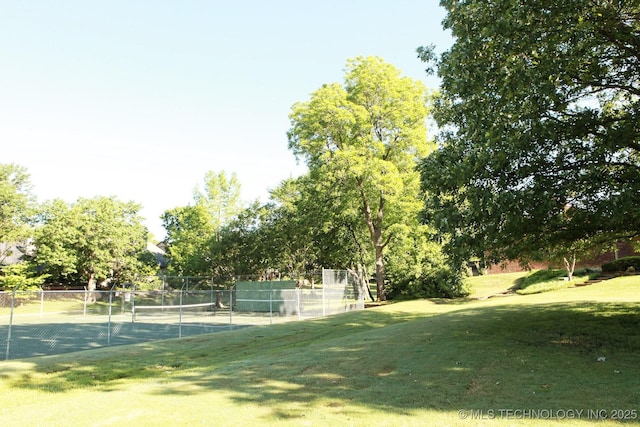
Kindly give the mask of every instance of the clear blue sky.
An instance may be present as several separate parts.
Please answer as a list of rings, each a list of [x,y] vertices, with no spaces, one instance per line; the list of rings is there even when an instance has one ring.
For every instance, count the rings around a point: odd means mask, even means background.
[[[80,197],[111,196],[140,203],[150,231],[160,238],[164,235],[159,217],[166,209],[191,203],[193,187],[201,184],[207,170],[235,172],[241,182],[243,200],[267,199],[268,191],[284,179],[304,172],[287,147],[288,114],[293,103],[304,100],[324,83],[342,82],[347,58],[375,55],[400,68],[406,76],[425,81],[433,89],[438,81],[426,76],[414,50],[420,45],[435,44],[440,52],[453,42],[440,25],[445,13],[436,0],[325,0],[321,1],[283,0],[262,1],[54,0],[0,1],[0,163],[16,163],[28,169],[38,201],[61,198],[71,203]]]

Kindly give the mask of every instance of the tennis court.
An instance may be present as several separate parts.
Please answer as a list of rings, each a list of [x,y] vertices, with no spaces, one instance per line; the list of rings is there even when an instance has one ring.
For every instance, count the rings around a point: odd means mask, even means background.
[[[295,320],[300,320],[364,308],[362,294],[350,283],[324,284],[314,289],[300,289],[292,282],[240,282],[230,290],[165,289],[158,291],[115,290],[105,291],[26,291],[0,292],[0,348],[6,360],[50,355],[117,345],[130,344],[232,330],[250,326],[266,325]]]
[[[8,342],[9,325],[0,326],[0,335],[5,341],[0,343],[5,351],[5,359],[13,359],[49,355],[90,349],[108,346],[131,344],[162,339],[177,338],[186,336],[230,330],[245,326],[241,324],[230,325],[227,317],[226,322],[191,322],[175,323],[168,321],[131,321],[131,315],[116,317],[110,321],[93,316],[89,317],[67,317],[59,321],[49,318],[47,323],[20,320],[11,326],[11,335]]]

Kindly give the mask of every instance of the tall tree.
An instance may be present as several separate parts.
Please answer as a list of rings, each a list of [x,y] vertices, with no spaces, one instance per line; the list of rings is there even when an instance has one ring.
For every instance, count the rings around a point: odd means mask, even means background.
[[[214,230],[219,231],[223,226],[227,224],[240,213],[242,209],[241,196],[241,185],[235,172],[228,179],[224,170],[218,173],[209,170],[205,175],[203,192],[198,187],[194,191],[194,200],[196,204],[201,203],[205,205],[209,210],[211,214],[211,219]]]
[[[15,164],[0,164],[0,243],[5,250],[0,250],[0,265],[6,256],[11,255],[8,251],[10,251],[13,243],[21,241],[28,237],[29,231],[28,225],[32,211],[31,209],[34,199],[31,193],[30,177],[25,168]]]
[[[201,203],[175,208],[165,211],[162,216],[163,226],[166,231],[166,240],[169,258],[168,270],[179,275],[210,275],[213,267],[211,257],[210,242],[213,238],[215,231],[211,212],[205,204]]]
[[[44,267],[44,272],[59,280],[80,279],[86,282],[88,291],[94,291],[98,284],[114,279],[122,281],[133,279],[133,274],[143,270],[141,259],[146,250],[146,240],[147,232],[139,215],[140,206],[132,202],[123,202],[111,197],[96,197],[91,199],[80,198],[76,203],[69,205],[60,200],[54,200],[44,207],[40,225],[37,229],[35,243],[36,248],[35,262]]]
[[[330,185],[312,174],[307,174],[294,179],[285,180],[271,192],[271,202],[263,223],[263,239],[272,246],[271,251],[275,256],[270,259],[277,268],[293,277],[300,277],[326,266],[351,270],[355,272],[362,272],[366,263],[361,260],[362,253],[355,247],[356,239],[367,241],[366,232],[361,226],[362,221],[353,205],[344,196],[341,189]],[[357,230],[356,236],[351,232]],[[374,259],[370,256],[367,261]]]
[[[472,254],[489,256],[492,262],[507,258],[535,257],[550,250],[556,253],[565,245],[570,252],[575,242],[589,242],[594,247],[620,239],[628,239],[640,234],[640,8],[639,2],[583,0],[470,1],[442,0],[441,4],[448,10],[443,25],[452,32],[455,42],[450,50],[442,55],[437,64],[442,84],[434,115],[442,132],[440,149],[424,161],[422,168],[423,188],[429,196],[425,211],[429,220],[435,221],[461,259]],[[418,51],[426,60],[434,58],[432,50],[422,48]]]
[[[405,208],[415,202],[418,178],[415,168],[416,158],[426,155],[430,147],[426,133],[426,89],[421,82],[401,76],[401,71],[377,57],[359,57],[348,61],[344,84],[326,84],[312,94],[310,101],[295,104],[290,115],[292,125],[288,133],[289,146],[297,157],[304,158],[311,172],[330,185],[340,189],[345,200],[357,200],[363,222],[367,229],[375,257],[376,280],[379,300],[386,300],[385,284],[384,251],[392,238],[394,227],[401,223],[407,212]]]
[[[262,206],[256,201],[244,209],[219,231],[219,236],[211,245],[213,255],[215,262],[215,270],[214,274],[219,280],[219,284],[231,279],[244,276],[258,277],[269,267],[274,268],[270,263],[269,255],[276,251],[272,241],[265,245],[264,234],[264,218],[268,209]]]
[[[275,268],[291,277],[298,278],[315,268],[317,243],[314,234],[317,228],[310,222],[319,220],[314,214],[315,208],[305,203],[305,195],[304,190],[305,177],[284,180],[279,186],[271,191],[271,203],[265,206],[265,214],[261,226],[261,233],[262,241],[269,244],[265,249],[265,254],[270,263],[270,267]]]
[[[235,172],[228,179],[225,172],[216,173],[208,170],[204,179],[204,188],[196,187],[193,193],[194,204],[188,206],[178,207],[165,211],[162,216],[163,225],[167,233],[166,242],[168,246],[169,264],[169,270],[180,275],[219,275],[221,267],[214,258],[214,253],[220,253],[216,245],[221,238],[221,230],[238,216],[242,210],[242,204],[240,198],[241,186]]]

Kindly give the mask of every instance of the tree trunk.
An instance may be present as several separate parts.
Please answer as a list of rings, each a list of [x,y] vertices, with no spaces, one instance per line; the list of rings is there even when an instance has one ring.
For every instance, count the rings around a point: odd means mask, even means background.
[[[223,305],[221,291],[216,291],[216,303],[215,307],[219,309],[224,308],[224,303]]]
[[[576,259],[576,255],[572,254],[569,258],[565,257],[563,259],[565,264],[566,270],[567,268],[568,280],[569,282],[573,281],[573,276],[575,269]]]
[[[364,189],[363,180],[358,178],[358,186],[362,200],[363,206],[363,211],[369,231],[372,243],[375,249],[376,278],[377,290],[377,301],[386,301],[385,278],[385,273],[383,252],[386,245],[383,241],[382,231],[383,227],[383,221],[385,201],[384,193],[380,192],[377,211],[375,217],[372,213],[371,208]]]
[[[371,240],[375,250],[376,286],[377,284],[377,301],[386,301],[385,276],[384,258],[383,255],[385,244],[383,244],[382,233],[382,203],[375,222],[374,222],[369,214],[367,220],[371,236]]]
[[[359,292],[363,292],[363,297],[368,297],[372,302],[375,301],[369,285],[369,276],[364,265],[362,264],[358,264],[357,269],[348,269],[348,272],[353,276],[359,287]]]
[[[363,288],[366,293],[366,297],[367,295],[371,301],[374,302],[375,300],[371,291],[368,280],[365,280],[362,285]]]
[[[376,277],[377,293],[377,297],[378,301],[386,301],[385,276],[385,272],[383,254],[383,247],[380,243],[375,245],[376,257]]]
[[[365,258],[365,254],[361,244],[353,228],[348,225],[347,226],[358,248],[359,258],[359,262],[357,266],[357,270],[353,271],[352,270],[352,274],[357,277],[361,284],[363,291],[365,291],[371,301],[375,301],[375,298],[373,297],[369,283],[369,275],[366,266]]]
[[[96,298],[95,293],[97,282],[94,274],[90,272],[87,285],[87,301],[92,304],[96,302]]]

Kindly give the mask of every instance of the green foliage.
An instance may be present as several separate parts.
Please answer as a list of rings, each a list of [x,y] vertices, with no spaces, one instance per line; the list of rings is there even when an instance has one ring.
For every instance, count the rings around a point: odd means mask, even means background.
[[[204,183],[204,192],[197,188],[194,191],[194,200],[195,204],[204,204],[208,209],[211,214],[211,220],[214,230],[219,231],[223,226],[227,224],[241,212],[242,206],[240,197],[241,193],[241,185],[235,172],[228,178],[224,171],[217,173],[213,171],[208,171],[205,176]]]
[[[109,280],[120,282],[132,280],[134,275],[143,272],[148,273],[150,265],[146,263],[143,254],[146,250],[146,230],[139,215],[140,206],[132,202],[122,202],[112,197],[96,197],[92,199],[79,199],[75,204],[68,204],[60,200],[54,200],[42,208],[40,226],[36,229],[34,262],[43,267],[45,273],[50,274],[52,280],[66,282],[84,281],[90,291],[95,289],[97,283],[105,283]]]
[[[38,275],[29,264],[25,262],[21,262],[13,265],[3,266],[0,270],[0,289],[9,290],[17,289],[22,290],[37,289],[43,285],[48,276],[46,275]]]
[[[170,273],[179,275],[200,276],[226,276],[233,271],[222,263],[229,260],[228,254],[224,254],[223,248],[229,245],[228,235],[232,225],[226,231],[222,230],[231,224],[242,212],[240,197],[241,186],[234,172],[229,179],[224,171],[217,173],[210,171],[205,175],[204,184],[204,189],[196,188],[194,192],[194,204],[170,209],[164,212],[162,216],[163,226],[167,233],[166,241],[169,260],[168,269]],[[221,242],[224,233],[227,241]]]
[[[22,241],[29,236],[29,230],[28,225],[32,218],[34,197],[31,193],[30,177],[25,168],[14,164],[0,164],[0,243],[10,243]],[[0,263],[5,254],[0,253]]]
[[[388,287],[388,294],[391,299],[429,298],[454,298],[468,295],[468,291],[459,271],[451,267],[442,251],[442,246],[434,240],[432,235],[433,231],[424,225],[413,224],[409,221],[410,226],[405,229],[403,234],[396,230],[396,237],[390,246],[385,257],[387,269]]]
[[[233,284],[233,277],[244,276],[254,276],[258,275],[271,266],[268,256],[270,244],[263,239],[264,230],[263,226],[266,209],[255,202],[243,210],[225,226],[220,230],[219,237],[212,246],[213,268],[212,274],[220,284]]]
[[[202,275],[211,275],[211,259],[210,242],[216,237],[211,212],[205,204],[201,203],[175,208],[165,211],[162,216],[163,226],[166,232],[167,253],[169,257],[168,271],[173,274],[193,276]]]
[[[271,193],[272,203],[269,208],[263,224],[265,232],[263,238],[274,249],[269,261],[283,272],[287,272],[292,277],[300,277],[300,274],[327,266],[355,271],[365,271],[366,267],[373,264],[373,255],[367,250],[369,237],[362,221],[361,213],[345,195],[345,189],[331,185],[323,179],[321,174],[316,169],[307,175],[291,180],[285,181]]]
[[[77,212],[73,211],[72,206],[61,200],[53,200],[42,206],[40,213],[40,220],[41,226],[36,228],[35,235],[36,253],[34,258],[35,262],[46,266],[46,271],[54,281],[60,281],[70,283],[82,281],[78,258],[80,254],[72,247],[81,237],[77,226],[80,221]]]
[[[360,245],[361,228],[368,234],[369,250],[374,251],[378,299],[385,300],[385,284],[384,250],[393,237],[392,227],[417,213],[418,176],[415,170],[416,159],[429,151],[430,147],[426,137],[426,90],[422,83],[402,76],[399,70],[377,57],[359,58],[348,60],[344,84],[326,84],[312,94],[308,102],[294,104],[290,117],[292,125],[288,133],[289,146],[296,156],[305,160],[313,178],[317,179],[318,187],[336,195],[337,205],[345,208],[349,226],[354,212],[358,212],[360,225],[351,231],[357,240],[356,245]]]
[[[503,1],[497,2],[444,0],[440,3],[448,10],[444,25],[454,35],[455,43],[437,62],[442,84],[433,114],[441,130],[439,149],[421,164],[423,189],[428,196],[424,211],[425,220],[432,221],[447,239],[449,252],[462,261],[474,256],[485,257],[489,263],[509,259],[542,257],[551,252],[557,255],[577,241],[595,248],[640,234],[640,111],[640,78],[637,51],[640,41],[640,7],[637,2],[595,2],[583,0]],[[419,54],[428,61],[433,59],[430,49],[422,49]]]
[[[318,235],[322,232],[326,219],[325,213],[331,211],[319,200],[314,200],[315,191],[314,184],[306,175],[295,179],[289,179],[282,182],[279,187],[271,191],[271,203],[264,206],[260,233],[260,241],[264,250],[263,258],[269,266],[278,270],[289,277],[301,277],[306,272],[321,268],[318,262],[321,246],[329,241],[329,229],[325,238]]]
[[[276,270],[286,277],[299,278],[325,266],[358,270],[357,266],[372,261],[363,259],[367,254],[359,250],[358,242],[368,240],[358,222],[359,217],[350,206],[346,205],[340,188],[326,186],[312,174],[285,180],[271,192],[271,201],[265,205],[253,204],[244,210],[226,226],[221,229],[219,239],[212,247],[214,263],[229,276],[259,275],[268,270]]]
[[[634,272],[640,272],[640,256],[632,256],[630,257],[626,257],[613,261],[603,264],[601,268],[603,272],[627,272],[632,267]]]
[[[419,277],[403,276],[393,282],[390,288],[389,295],[391,298],[399,300],[421,298],[455,298],[468,296],[470,291],[463,279],[462,274],[445,263],[437,265],[432,265],[427,269],[425,269]]]

